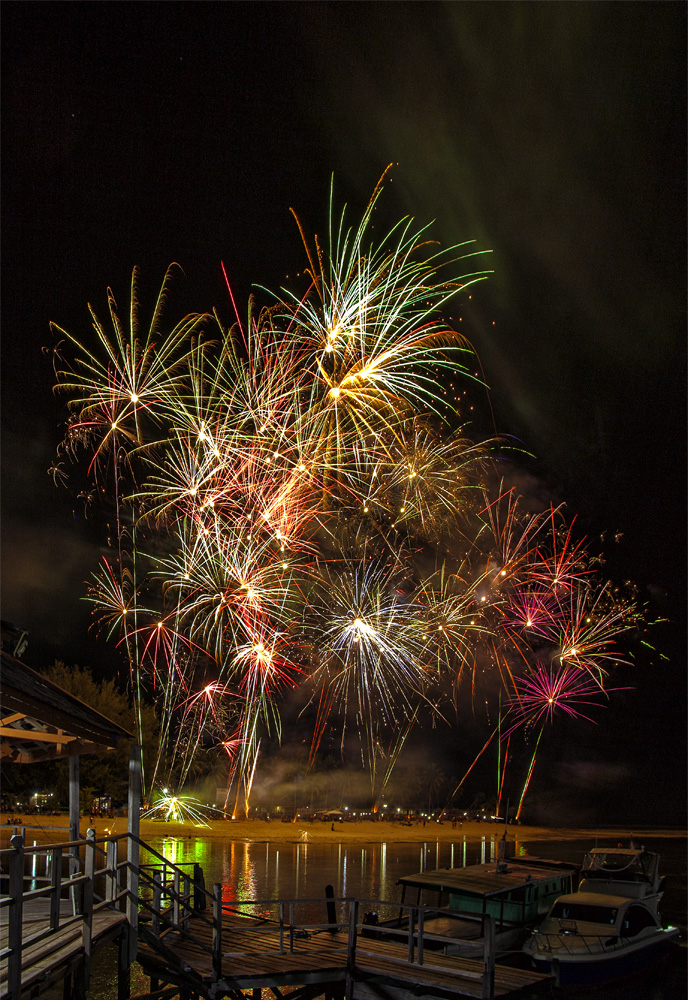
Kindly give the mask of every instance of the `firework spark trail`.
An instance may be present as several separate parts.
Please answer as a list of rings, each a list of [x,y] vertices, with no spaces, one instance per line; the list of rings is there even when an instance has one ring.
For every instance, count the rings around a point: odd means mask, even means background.
[[[449,801],[452,801],[462,787],[471,772],[480,758],[490,745],[498,730],[496,726],[481,749],[475,757],[473,761],[449,797]]]
[[[519,802],[515,818],[515,822],[519,821],[522,808],[526,793],[530,784],[535,764],[536,756],[544,726],[539,731],[526,779]]]
[[[518,585],[522,582],[524,571],[532,562],[535,540],[546,525],[546,517],[544,513],[527,515],[523,518],[520,511],[520,499],[513,488],[503,491],[501,483],[499,495],[492,500],[486,490],[483,494],[484,506],[479,513],[482,526],[475,543],[480,543],[486,534],[493,544],[489,554],[486,575],[494,577],[496,583],[501,584],[512,581]]]
[[[344,212],[334,233],[331,209],[329,254],[324,255],[316,241],[317,255],[309,253],[313,294],[301,299],[286,292],[293,305],[286,316],[300,332],[304,345],[304,385],[309,397],[303,420],[310,439],[321,442],[316,454],[320,463],[329,474],[345,464],[347,446],[352,439],[376,438],[393,429],[402,413],[411,411],[419,401],[433,408],[438,404],[436,382],[427,372],[428,362],[468,370],[456,360],[456,352],[470,353],[470,347],[461,335],[447,327],[437,316],[438,309],[462,287],[456,282],[437,280],[437,268],[448,259],[441,253],[419,260],[423,231],[411,233],[411,220],[401,223],[376,247],[365,244],[379,190],[373,196],[355,233],[345,227]],[[485,277],[485,271],[464,280],[463,287]],[[399,236],[394,250],[383,248],[398,232]]]
[[[501,779],[499,782],[496,812],[496,816],[498,817],[501,803],[508,759],[511,737],[511,733],[507,738],[507,745],[505,750],[504,759],[501,775]],[[506,816],[504,821],[508,822],[508,816]]]
[[[560,509],[550,505],[551,529],[549,535],[550,551],[538,547],[536,560],[529,568],[528,578],[535,583],[542,583],[551,588],[555,594],[560,590],[570,591],[589,577],[592,571],[587,565],[587,551],[584,547],[584,539],[574,543],[572,537],[573,521],[571,526],[558,526],[555,521],[555,516]]]

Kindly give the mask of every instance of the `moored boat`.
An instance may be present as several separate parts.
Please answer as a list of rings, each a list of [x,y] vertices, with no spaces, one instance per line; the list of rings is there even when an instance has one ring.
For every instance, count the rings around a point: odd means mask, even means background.
[[[481,957],[483,953],[486,916],[494,919],[496,952],[498,957],[521,946],[530,928],[545,916],[557,895],[571,890],[579,869],[571,864],[526,856],[459,868],[428,871],[402,877],[397,882],[402,888],[401,908],[398,919],[385,922],[386,929],[397,927],[404,934],[408,934],[407,906],[422,909],[424,947],[466,957]]]
[[[537,971],[553,974],[560,985],[604,983],[629,974],[652,964],[679,938],[679,930],[673,927],[663,927],[658,907],[663,893],[664,879],[659,877],[659,856],[637,847],[626,848],[596,848],[586,855],[577,892],[563,895],[555,901],[547,917],[533,932],[524,949]]]

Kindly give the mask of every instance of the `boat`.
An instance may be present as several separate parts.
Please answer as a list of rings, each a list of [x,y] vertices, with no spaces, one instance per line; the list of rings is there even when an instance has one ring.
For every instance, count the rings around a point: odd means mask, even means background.
[[[589,851],[584,860],[578,891],[559,896],[542,924],[534,929],[523,949],[537,971],[553,974],[558,985],[590,985],[608,982],[639,970],[653,963],[674,944],[678,942],[679,932],[676,927],[663,927],[659,911],[665,880],[659,876],[659,855],[632,845],[628,848],[597,848]]]
[[[446,868],[405,876],[396,881],[402,888],[399,916],[382,924],[387,938],[398,928],[400,940],[408,936],[408,906],[417,907],[422,911],[424,947],[463,957],[482,958],[484,946],[484,917],[489,916],[495,920],[495,945],[497,958],[503,957],[507,952],[520,949],[531,927],[546,915],[554,898],[572,889],[580,866],[558,861],[523,856],[506,860],[501,857],[496,861],[459,868]],[[365,933],[368,937],[376,932],[370,925],[378,922],[369,913]]]

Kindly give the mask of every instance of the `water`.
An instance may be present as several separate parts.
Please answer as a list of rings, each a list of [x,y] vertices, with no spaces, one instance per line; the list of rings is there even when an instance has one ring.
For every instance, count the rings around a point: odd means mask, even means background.
[[[205,839],[202,835],[184,838],[149,838],[150,846],[173,862],[198,862],[203,867],[207,889],[218,881],[222,886],[224,903],[235,906],[249,900],[314,900],[298,913],[299,921],[325,922],[324,886],[332,883],[336,896],[388,901],[389,908],[377,906],[381,919],[396,912],[394,904],[401,896],[395,881],[403,875],[448,866],[453,867],[495,860],[498,848],[497,834],[473,841],[409,843],[355,844],[309,844],[296,841],[278,844],[255,841],[226,841]],[[683,1000],[688,996],[685,943],[688,939],[688,916],[686,847],[682,838],[645,841],[645,846],[661,855],[660,871],[668,877],[661,910],[664,923],[679,926],[683,944],[666,960],[647,972],[608,986],[567,990],[552,986],[549,995],[555,1000]],[[581,864],[585,851],[596,844],[587,841],[516,842],[510,850]],[[88,1000],[115,1000],[117,992],[112,970],[116,967],[116,950],[106,948],[95,957]],[[145,993],[150,986],[137,965],[132,970],[132,992]],[[45,1000],[61,1000],[61,988],[50,991]],[[265,912],[269,909],[261,902],[252,912]],[[522,1000],[535,1000],[535,996],[525,996]],[[598,846],[609,845],[601,839]],[[274,999],[265,991],[266,1000]]]
[[[237,906],[249,900],[323,899],[326,884],[333,884],[336,897],[353,897],[374,901],[390,901],[389,916],[400,897],[395,883],[400,876],[430,869],[462,866],[496,859],[498,839],[489,835],[478,842],[458,841],[452,844],[433,842],[414,844],[392,842],[379,844],[311,844],[299,841],[277,844],[266,842],[205,840],[201,837],[190,839],[166,838],[148,839],[152,847],[173,862],[199,862],[203,868],[207,888],[218,882],[222,885],[223,903]],[[302,909],[308,920],[324,919],[324,905],[314,902]],[[259,906],[260,911],[269,910],[276,917],[276,907]],[[251,912],[250,908],[243,906],[243,912]],[[380,915],[386,915],[384,906]]]

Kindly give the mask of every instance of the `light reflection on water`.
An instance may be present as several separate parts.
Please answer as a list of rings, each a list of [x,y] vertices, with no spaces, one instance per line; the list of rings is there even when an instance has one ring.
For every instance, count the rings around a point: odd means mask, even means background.
[[[198,862],[203,867],[207,889],[217,882],[222,884],[224,902],[235,905],[250,900],[323,899],[326,884],[333,884],[336,897],[356,897],[369,900],[398,901],[397,879],[419,871],[495,861],[499,850],[499,832],[485,834],[478,842],[461,837],[450,843],[430,841],[419,844],[393,842],[366,844],[347,843],[325,844],[294,841],[277,845],[267,842],[210,840],[201,835],[184,838],[165,837],[150,841],[152,846],[172,862]],[[680,927],[685,935],[687,921],[685,899],[686,867],[684,842],[679,839],[646,844],[661,854],[661,870],[669,876],[662,908],[665,918]],[[508,840],[508,855],[526,853],[580,863],[591,842],[577,841],[525,842]]]
[[[184,838],[162,838],[150,841],[152,847],[175,864],[196,861],[202,865],[207,889],[217,882],[221,882],[223,903],[234,906],[251,901],[324,898],[325,885],[332,883],[336,897],[349,897],[394,903],[400,898],[396,882],[402,876],[422,871],[495,860],[498,852],[499,836],[495,833],[485,835],[477,843],[462,838],[450,843],[431,841],[420,843],[324,844],[301,841],[277,845],[263,842],[210,840],[200,836]],[[318,920],[317,906],[312,904],[310,918]]]

